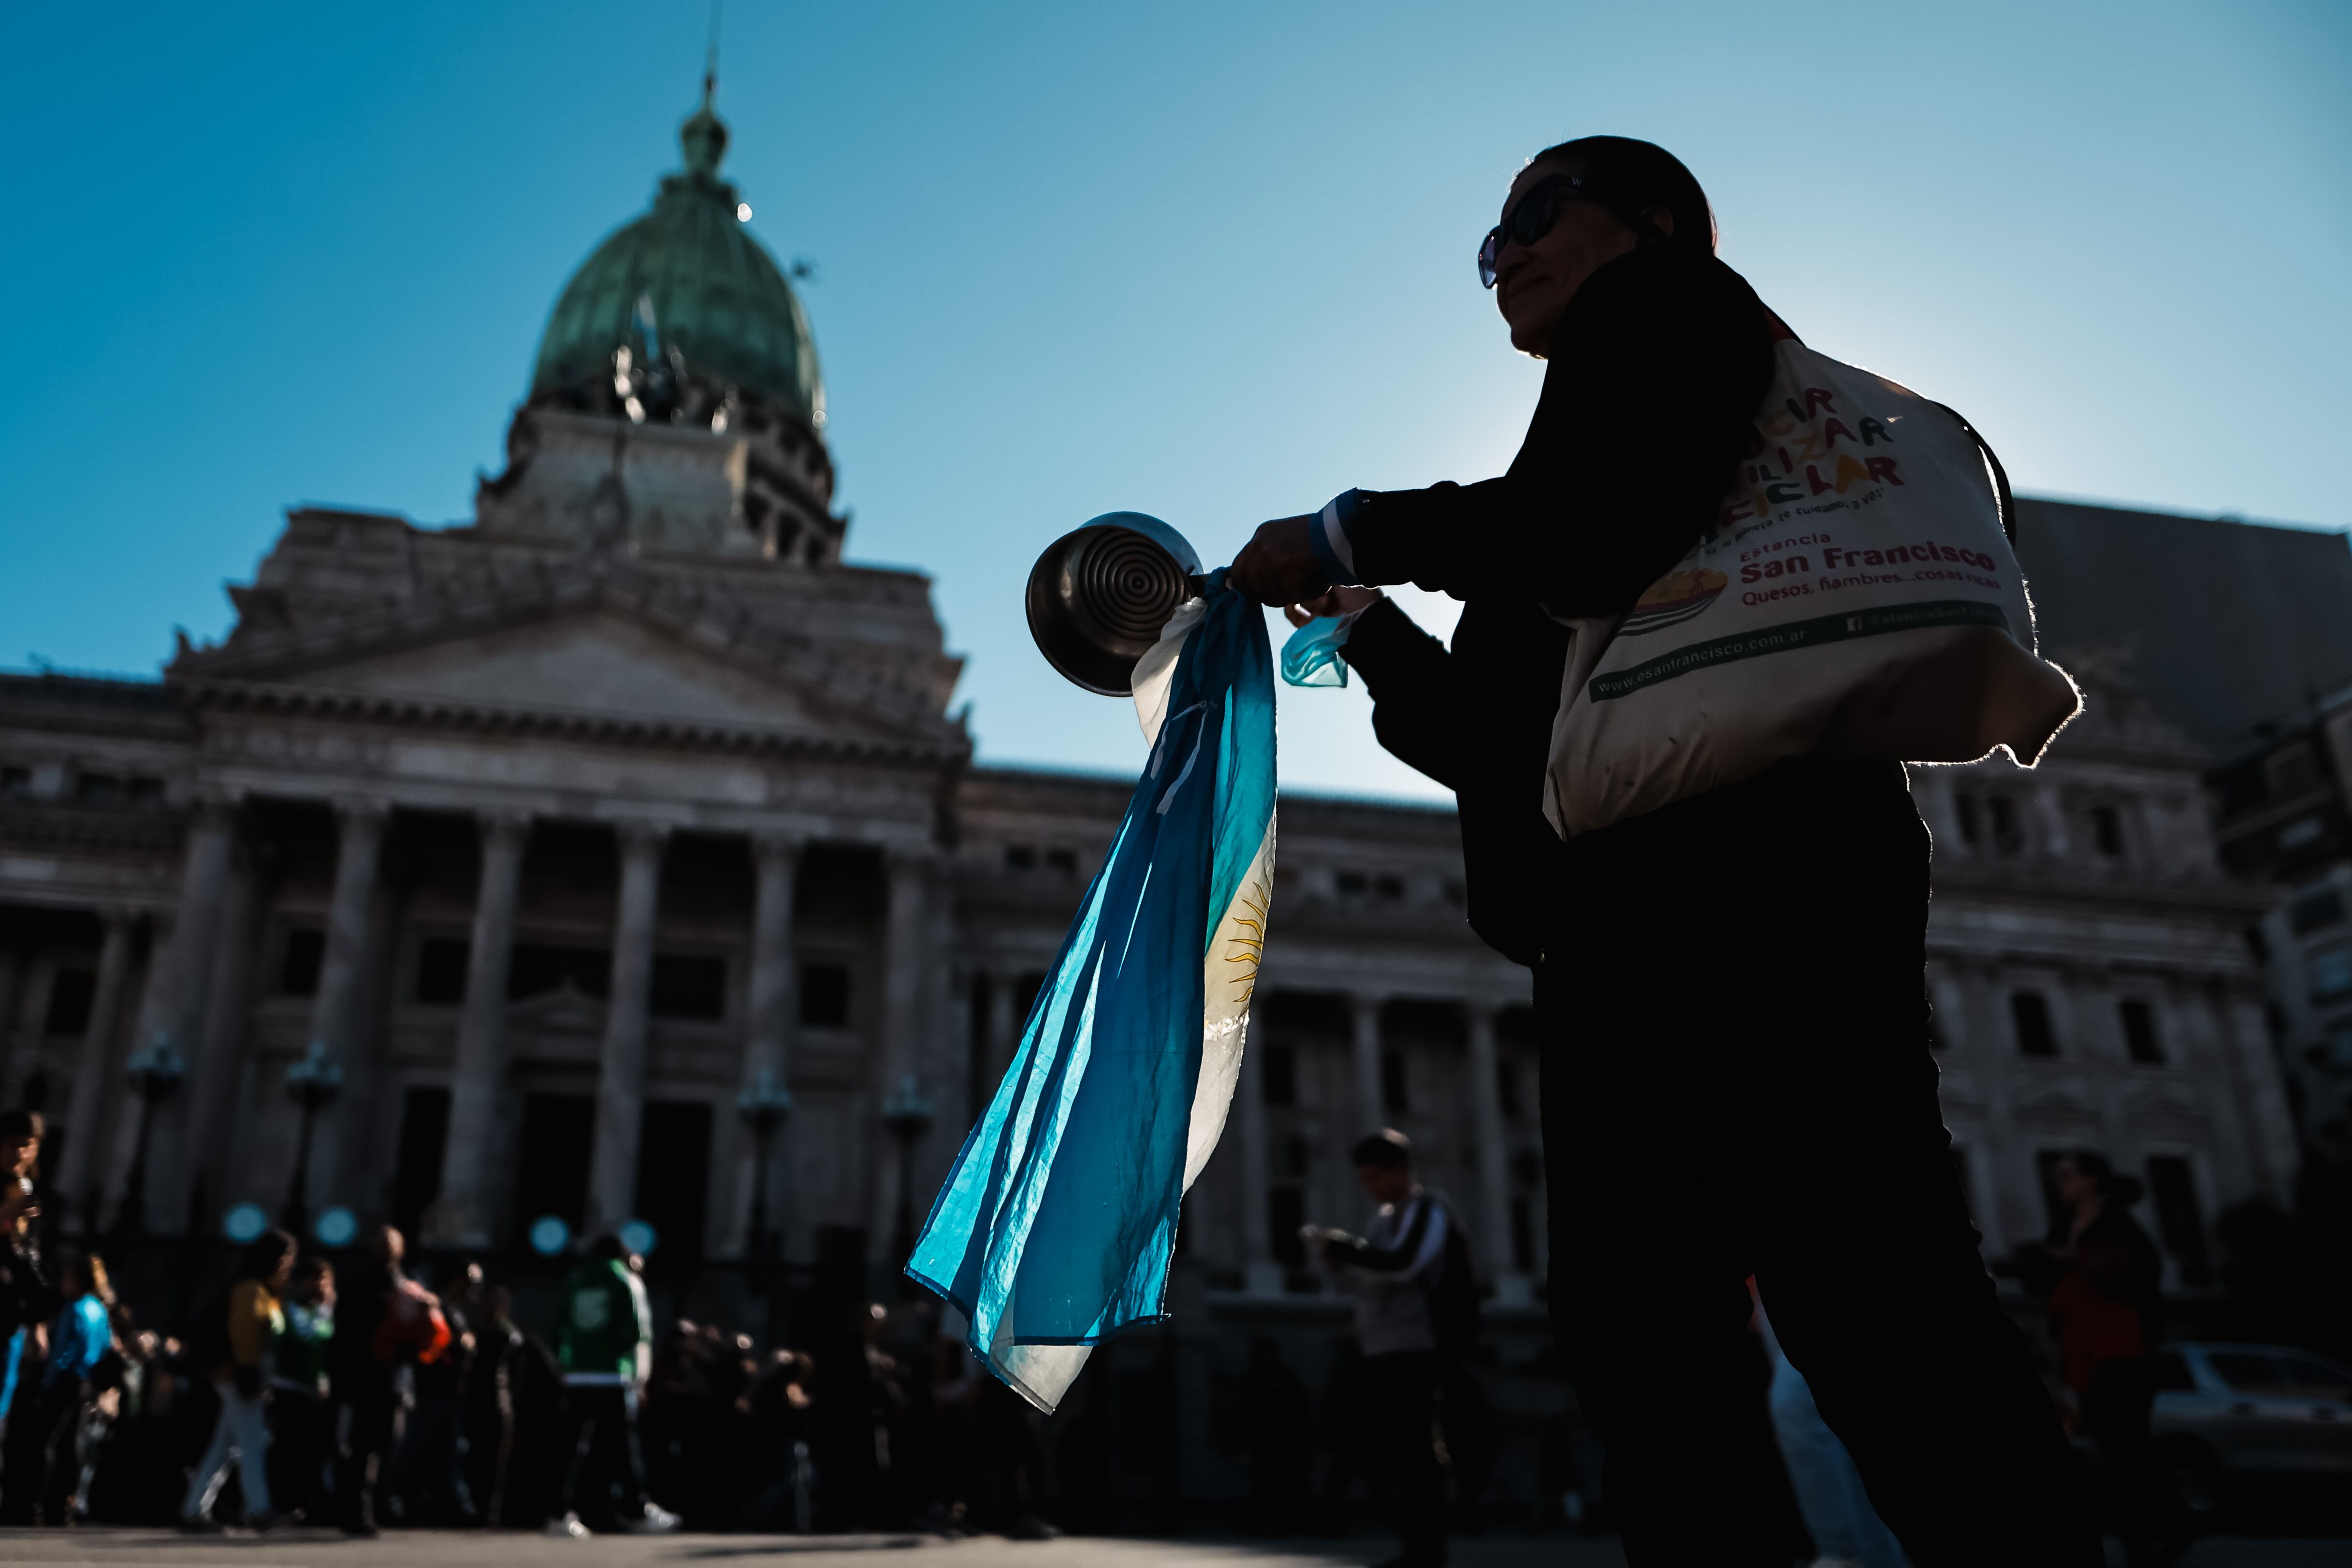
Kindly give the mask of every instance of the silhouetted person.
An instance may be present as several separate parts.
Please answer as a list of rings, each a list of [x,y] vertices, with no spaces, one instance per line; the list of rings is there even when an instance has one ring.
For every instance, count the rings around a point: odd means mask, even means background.
[[[1352,1152],[1360,1182],[1378,1208],[1362,1238],[1329,1229],[1312,1232],[1326,1263],[1355,1293],[1356,1333],[1363,1356],[1364,1399],[1383,1485],[1403,1549],[1384,1568],[1441,1568],[1446,1560],[1444,1479],[1437,1453],[1438,1337],[1430,1301],[1446,1255],[1450,1215],[1413,1178],[1409,1142],[1402,1133],[1388,1129],[1360,1140]]]
[[[394,1359],[379,1353],[378,1341],[395,1292],[404,1282],[404,1237],[388,1225],[371,1231],[362,1246],[362,1257],[338,1291],[329,1365],[331,1391],[345,1434],[337,1468],[337,1522],[347,1534],[370,1537],[376,1533],[375,1496],[382,1464],[393,1440],[396,1408]]]
[[[606,1234],[592,1242],[564,1285],[555,1347],[562,1373],[569,1428],[559,1515],[546,1527],[551,1534],[583,1536],[594,1524],[643,1534],[675,1531],[679,1521],[648,1499],[636,1423],[650,1363],[651,1310],[633,1258],[617,1237]]]
[[[235,1460],[247,1523],[264,1531],[285,1518],[273,1506],[267,1477],[268,1434],[266,1415],[268,1359],[285,1323],[280,1300],[290,1279],[299,1247],[294,1237],[282,1230],[270,1230],[248,1245],[236,1279],[219,1306],[220,1321],[200,1323],[190,1351],[201,1374],[210,1376],[220,1405],[210,1446],[191,1476],[181,1507],[181,1528],[194,1531],[218,1528],[210,1512]]]

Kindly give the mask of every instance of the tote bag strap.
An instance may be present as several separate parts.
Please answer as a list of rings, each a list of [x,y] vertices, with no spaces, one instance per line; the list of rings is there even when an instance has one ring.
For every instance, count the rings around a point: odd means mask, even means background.
[[[1964,433],[1973,441],[1989,468],[1995,482],[1999,516],[2006,537],[2013,546],[2016,537],[2016,506],[2011,485],[2001,463],[1988,443],[1966,418],[1948,405],[1935,402],[1933,405],[1950,415],[1959,425]]]

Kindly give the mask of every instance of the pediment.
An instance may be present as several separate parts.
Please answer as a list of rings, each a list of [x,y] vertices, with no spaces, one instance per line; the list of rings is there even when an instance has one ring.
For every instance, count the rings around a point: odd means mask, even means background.
[[[837,726],[811,712],[809,695],[782,670],[763,679],[735,661],[695,650],[612,609],[601,607],[305,670],[291,682],[358,694],[539,710],[583,712],[646,721],[710,724],[814,735]]]
[[[509,1004],[506,1013],[509,1029],[525,1030],[542,1037],[571,1036],[593,1037],[600,1034],[605,1023],[606,1003],[580,991],[567,978],[554,989]]]
[[[202,694],[257,705],[319,707],[397,718],[638,731],[674,738],[845,750],[957,753],[969,751],[965,737],[919,683],[835,657],[813,643],[761,631],[709,604],[674,606],[629,584],[599,578],[567,584],[522,598],[501,596],[290,631],[241,629],[224,647],[185,651],[168,673],[173,680]]]

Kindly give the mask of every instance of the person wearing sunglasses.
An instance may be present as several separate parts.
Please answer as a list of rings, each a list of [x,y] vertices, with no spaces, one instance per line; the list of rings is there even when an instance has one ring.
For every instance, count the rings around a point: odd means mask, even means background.
[[[1756,1405],[1746,1276],[1754,1274],[1785,1346],[1915,1563],[2095,1564],[2103,1558],[2072,1482],[2070,1455],[2020,1330],[2001,1312],[1978,1250],[1941,1121],[1923,982],[1929,845],[1899,763],[1801,759],[1563,843],[1540,812],[1571,618],[1621,616],[1706,532],[1751,442],[1781,328],[1744,279],[1717,258],[1712,207],[1686,167],[1651,142],[1592,136],[1545,150],[1518,174],[1475,259],[1517,350],[1548,363],[1522,447],[1501,477],[1403,491],[1348,490],[1318,510],[1265,523],[1231,566],[1229,582],[1294,620],[1357,612],[1343,655],[1366,681],[1383,747],[1456,793],[1474,930],[1532,973],[1539,1026],[1553,1328],[1608,1455],[1608,1489],[1630,1563],[1785,1564],[1778,1461]],[[1421,631],[1378,586],[1408,582],[1464,601],[1450,647]]]

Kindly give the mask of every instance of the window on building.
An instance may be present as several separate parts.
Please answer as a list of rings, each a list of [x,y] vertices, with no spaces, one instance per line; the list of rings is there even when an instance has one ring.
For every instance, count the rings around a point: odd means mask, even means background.
[[[1384,1110],[1392,1112],[1405,1112],[1411,1110],[1405,1057],[1400,1052],[1383,1053],[1381,1065],[1381,1094]]]
[[[2258,759],[2239,764],[2219,773],[2216,779],[2222,814],[2230,817],[2252,810],[2265,803],[2269,797],[2268,782]]]
[[[2207,1236],[2196,1192],[2192,1168],[2188,1159],[2178,1155],[2155,1155],[2148,1160],[2148,1187],[2154,1205],[2159,1237],[2167,1252],[2176,1260],[2183,1284],[2200,1286],[2211,1283],[2212,1272],[2209,1260]]]
[[[469,965],[469,942],[453,937],[426,938],[420,945],[415,1000],[421,1004],[437,1005],[457,1005],[464,1000]]]
[[[1441,895],[1444,902],[1451,906],[1460,907],[1466,903],[1466,886],[1461,879],[1448,879],[1441,883]]]
[[[513,1208],[517,1248],[527,1247],[530,1228],[540,1217],[553,1215],[578,1231],[583,1216],[594,1138],[597,1102],[594,1095],[526,1094],[515,1161],[516,1181]]]
[[[1531,1272],[1534,1267],[1534,1241],[1531,1205],[1528,1196],[1517,1195],[1510,1199],[1508,1211],[1509,1238],[1514,1269],[1521,1273]]]
[[[2019,992],[2011,996],[2011,1007],[2020,1051],[2025,1056],[2043,1058],[2058,1055],[2058,1047],[2047,999],[2037,993]]]
[[[1363,873],[1355,871],[1341,871],[1337,873],[1335,880],[1338,892],[1344,898],[1360,898],[1366,893],[1368,887],[1368,879]]]
[[[19,766],[0,767],[0,796],[22,798],[31,795],[31,773],[29,768]]]
[[[2318,840],[2324,835],[2326,825],[2322,816],[2315,815],[2300,818],[2277,829],[2276,843],[2281,851],[2295,849]]]
[[[287,931],[280,964],[278,990],[281,994],[291,996],[310,996],[316,994],[323,961],[324,931],[312,928],[297,928]]]
[[[1045,854],[1045,862],[1047,868],[1055,874],[1066,877],[1075,876],[1078,868],[1076,852],[1068,848],[1049,848]]]
[[[2327,1064],[2334,1072],[2352,1074],[2352,1024],[2341,1024],[2334,1027],[2329,1033],[2326,1054]]]
[[[2270,957],[2269,943],[2259,925],[2248,925],[2242,929],[2242,936],[2251,955],[2259,963],[2268,963]]]
[[[849,968],[841,964],[814,963],[802,967],[798,1019],[804,1026],[824,1027],[845,1027],[850,1024],[851,978]]]
[[[128,800],[134,805],[156,805],[162,802],[165,794],[164,782],[159,778],[134,776],[128,781],[126,792]]]
[[[1959,836],[1963,842],[1972,846],[1981,842],[1982,833],[1980,805],[1978,796],[1971,791],[1958,791],[1955,795],[1955,808]]]
[[[2352,992],[2352,948],[2338,944],[2314,952],[2308,956],[2312,992],[2315,997],[2324,1000],[2338,997]]]
[[[1046,977],[1042,972],[1023,973],[1015,977],[1012,995],[1013,1015],[1019,1022],[1017,1027],[1024,1026],[1034,1006],[1038,994],[1044,986]]]
[[[1271,1186],[1267,1193],[1268,1218],[1275,1259],[1286,1268],[1303,1268],[1307,1260],[1304,1241],[1300,1235],[1306,1214],[1303,1190],[1291,1186]]]
[[[1267,1047],[1261,1060],[1262,1091],[1264,1102],[1271,1106],[1290,1106],[1297,1102],[1296,1054],[1290,1047],[1277,1045]]]
[[[79,1037],[86,1031],[94,1005],[96,974],[92,971],[78,968],[58,970],[53,977],[43,1031],[48,1037]]]
[[[1375,879],[1374,890],[1379,898],[1389,900],[1398,900],[1403,899],[1405,892],[1405,885],[1402,877],[1392,874],[1384,874]]]
[[[568,985],[583,994],[602,998],[609,993],[610,954],[606,949],[539,944],[518,944],[511,950],[508,984],[508,998],[519,1000],[552,992]]]
[[[1032,871],[1037,864],[1037,851],[1034,847],[1025,845],[1007,845],[1004,851],[1005,864],[1009,871]]]
[[[2142,1064],[2162,1064],[2166,1059],[2158,1031],[2153,1005],[2145,1000],[2128,999],[2119,1003],[2120,1020],[2130,1059]]]
[[[2006,796],[1995,795],[1988,801],[1988,815],[1991,841],[1996,850],[2004,855],[2016,855],[2024,847],[2024,839],[2015,800]]]
[[[2294,900],[2289,910],[2289,923],[2294,933],[2300,936],[2343,922],[2346,919],[2346,905],[2340,892],[2333,888],[2326,888]]]
[[[648,1011],[652,1016],[678,1020],[714,1021],[725,1017],[726,964],[724,958],[717,955],[656,953],[650,975]]]
[[[2126,851],[2120,814],[2113,805],[2093,806],[2089,813],[2094,842],[2099,854],[2109,858],[2120,858]]]
[[[440,1194],[451,1095],[446,1088],[420,1086],[405,1090],[393,1181],[392,1224],[406,1235],[416,1236],[425,1212]]]
[[[121,802],[126,796],[124,781],[121,776],[108,773],[84,773],[77,777],[75,784],[75,799],[87,804],[114,804]]]
[[[1314,1161],[1314,1144],[1305,1138],[1293,1135],[1286,1141],[1283,1148],[1281,1170],[1286,1174],[1295,1177],[1303,1177],[1311,1170]]]
[[[643,1108],[635,1203],[635,1215],[653,1228],[656,1245],[646,1259],[648,1271],[657,1275],[691,1268],[699,1259],[707,1221],[713,1127],[712,1106],[707,1101],[650,1100]]]

